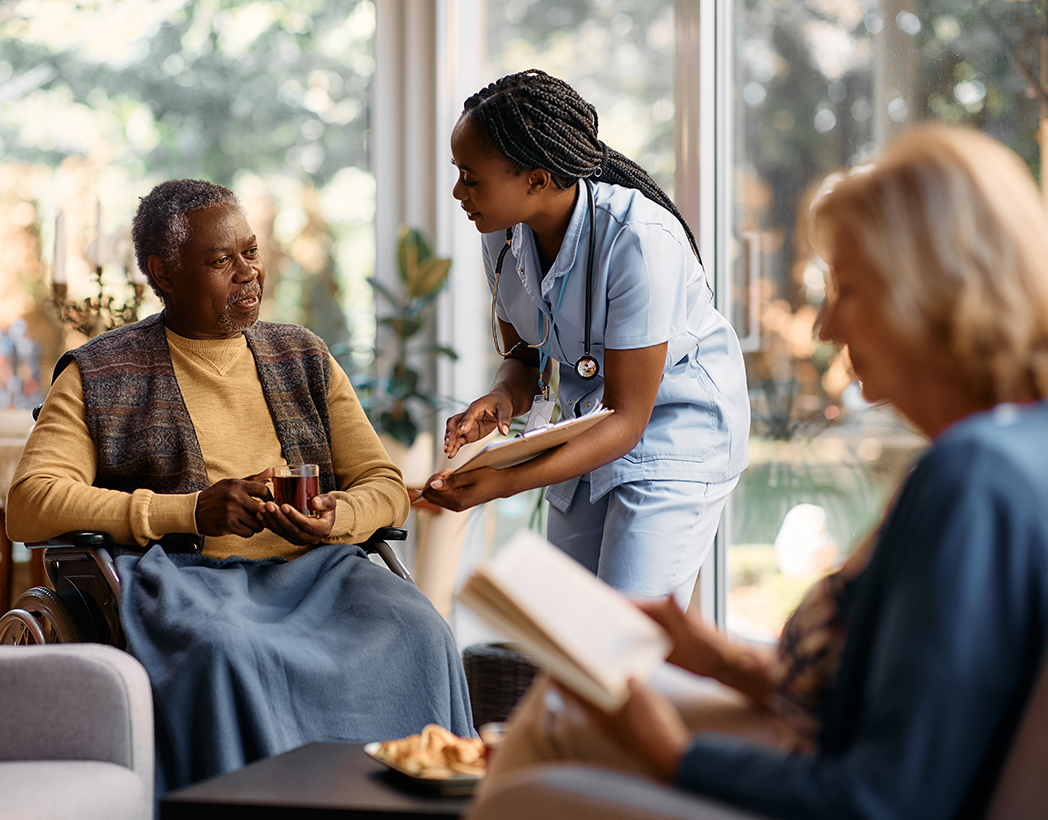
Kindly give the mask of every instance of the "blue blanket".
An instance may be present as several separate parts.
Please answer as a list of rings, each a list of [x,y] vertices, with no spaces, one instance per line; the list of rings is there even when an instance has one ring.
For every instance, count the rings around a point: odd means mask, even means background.
[[[454,637],[446,623],[417,588],[370,561],[358,546],[322,546],[291,562],[276,557],[259,561],[236,558],[220,560],[194,555],[169,555],[156,546],[143,555],[123,555],[115,559],[122,587],[120,616],[130,652],[144,664],[152,683],[156,721],[157,795],[313,741],[367,742],[407,736],[435,722],[462,736],[474,735],[467,685]]]

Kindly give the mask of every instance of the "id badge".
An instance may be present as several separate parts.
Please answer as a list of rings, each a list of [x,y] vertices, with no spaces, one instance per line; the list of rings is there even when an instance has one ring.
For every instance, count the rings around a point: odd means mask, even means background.
[[[531,409],[526,423],[525,434],[539,428],[549,425],[556,402],[552,399],[545,398],[540,394],[534,397]]]

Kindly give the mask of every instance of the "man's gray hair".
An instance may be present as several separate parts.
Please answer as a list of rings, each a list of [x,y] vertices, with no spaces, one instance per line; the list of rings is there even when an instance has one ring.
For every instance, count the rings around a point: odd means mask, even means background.
[[[239,200],[232,191],[222,186],[202,180],[181,179],[168,181],[158,185],[145,197],[141,199],[132,224],[132,236],[137,264],[159,297],[163,300],[163,293],[158,289],[149,272],[147,260],[150,255],[158,255],[172,270],[180,269],[180,248],[188,237],[188,215],[196,211],[222,204],[231,204],[242,210]]]

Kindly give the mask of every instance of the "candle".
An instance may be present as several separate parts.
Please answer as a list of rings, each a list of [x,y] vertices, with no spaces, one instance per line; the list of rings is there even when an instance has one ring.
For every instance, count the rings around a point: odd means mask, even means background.
[[[102,207],[100,199],[98,197],[96,210],[97,222],[96,267],[102,267],[105,262],[105,254],[104,235],[102,225]]]
[[[54,284],[64,284],[67,282],[66,275],[66,252],[65,221],[64,212],[60,210],[56,218],[55,237],[52,282]]]

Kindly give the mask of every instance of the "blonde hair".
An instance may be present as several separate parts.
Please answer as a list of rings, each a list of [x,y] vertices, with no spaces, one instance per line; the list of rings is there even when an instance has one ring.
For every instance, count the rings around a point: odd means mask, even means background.
[[[1048,213],[1029,170],[1018,156],[985,134],[957,127],[927,124],[906,133],[873,165],[846,176],[813,204],[813,238],[824,259],[843,235],[852,238],[883,290],[892,330],[918,353],[942,354],[972,391],[972,397],[986,405],[1048,396]]]

